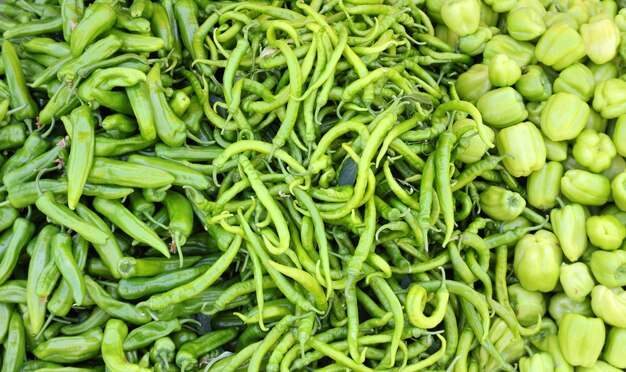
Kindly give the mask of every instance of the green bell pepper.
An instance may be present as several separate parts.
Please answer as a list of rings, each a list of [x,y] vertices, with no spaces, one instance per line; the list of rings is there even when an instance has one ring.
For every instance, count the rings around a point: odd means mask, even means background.
[[[622,115],[626,114],[626,81],[617,78],[599,82],[595,89],[592,104],[593,109],[599,112],[604,118],[608,119],[617,118]]]
[[[584,129],[576,139],[573,146],[572,151],[573,156],[576,161],[590,170],[595,173],[599,173],[609,168],[613,159],[617,154],[615,146],[609,136],[604,133],[599,133],[592,129]]]
[[[546,148],[541,133],[537,127],[530,122],[523,122],[500,130],[496,136],[496,147],[500,156],[509,155],[502,162],[507,171],[515,177],[522,177],[530,175],[532,172],[543,168],[546,160]]]
[[[575,203],[564,206],[559,209],[552,209],[550,213],[550,219],[554,233],[558,238],[563,253],[568,260],[572,262],[577,261],[586,249],[588,244],[586,232],[586,212],[582,205]]]
[[[519,372],[554,372],[554,360],[551,354],[547,352],[540,352],[536,353],[529,357],[522,357],[519,361]]]
[[[609,287],[617,287],[626,286],[626,251],[622,250],[608,251],[597,250],[592,253],[589,265],[596,281]]]
[[[626,114],[624,115],[620,115],[617,119],[614,126],[612,135],[612,139],[616,149],[617,153],[621,156],[626,157]]]
[[[621,173],[614,178],[611,183],[611,194],[616,206],[622,211],[626,212],[626,171]]]
[[[553,295],[549,300],[548,311],[550,315],[560,327],[563,317],[567,314],[577,314],[587,316],[593,316],[590,299],[586,299],[581,302],[575,301],[562,292],[560,292]]]
[[[562,264],[560,272],[560,280],[561,286],[568,297],[574,301],[579,302],[583,302],[594,287],[594,281],[590,271],[587,265],[581,262],[577,262],[570,264]]]
[[[619,248],[626,237],[626,228],[616,216],[611,215],[590,216],[586,222],[586,229],[589,240],[596,247],[606,250],[615,250]]]
[[[496,349],[504,361],[508,363],[516,361],[525,354],[525,340],[519,337],[516,338],[505,322],[500,318],[495,318],[492,322],[488,333],[487,338]],[[498,369],[499,363],[489,354],[485,348],[481,346],[478,350],[478,358],[479,366],[481,371],[490,371]]]
[[[626,358],[623,357],[626,355],[626,328],[612,327],[608,330],[603,356],[604,360],[617,368],[626,369]]]
[[[579,30],[585,47],[586,53],[590,60],[597,64],[602,64],[611,61],[616,57],[621,38],[619,29],[614,20],[603,15],[597,15],[589,19],[587,23],[581,24]]]
[[[561,162],[567,159],[568,153],[568,141],[553,141],[548,138],[544,135],[543,138],[546,148],[546,156],[547,160],[558,162]]]
[[[446,0],[443,4],[440,11],[441,17],[445,25],[458,35],[462,36],[471,34],[477,31],[480,21],[480,0]]]
[[[497,88],[484,94],[477,100],[476,105],[482,116],[484,122],[496,128],[506,128],[523,121],[528,117],[528,113],[523,102],[523,98],[514,88],[508,87]],[[488,66],[488,75],[490,75],[489,70]]]
[[[523,69],[523,73],[515,84],[515,88],[522,96],[526,101],[545,101],[553,94],[552,84],[544,69],[539,65],[530,65]]]
[[[510,58],[517,62],[518,66],[522,67],[531,64],[535,61],[535,46],[528,42],[516,40],[509,35],[499,34],[494,36],[487,43],[483,52],[483,63],[487,63],[494,57],[499,54],[505,54]]]
[[[558,23],[548,28],[541,36],[536,45],[535,54],[536,58],[542,63],[558,71],[562,70],[583,58],[585,55],[585,50],[582,36],[573,28],[561,23]]]
[[[599,360],[592,366],[590,367],[578,367],[576,368],[576,372],[623,372],[623,370],[614,367],[605,361]]]
[[[515,246],[513,268],[514,272],[520,283],[525,289],[533,291],[550,292],[556,287],[559,279],[560,269],[560,265],[562,261],[562,254],[557,237],[552,232],[542,229],[532,234],[527,234],[521,238]]]
[[[458,41],[458,48],[461,53],[473,56],[479,55],[483,52],[487,42],[490,40],[494,32],[490,27],[480,26],[477,31],[471,34],[460,37]]]
[[[514,85],[518,81],[521,76],[521,70],[515,61],[511,59],[505,54],[498,54],[491,59],[488,64],[489,68],[488,71],[490,80],[494,86],[501,87],[505,87]]]
[[[596,285],[591,292],[591,303],[592,309],[596,316],[603,320],[608,325],[622,328],[626,328],[626,292],[621,288],[610,288],[603,285]]]
[[[472,136],[470,137],[469,144],[461,153],[458,158],[459,161],[469,164],[473,163],[481,159],[487,152],[490,148],[480,138],[475,130],[469,130],[460,137],[459,138]],[[452,131],[457,133],[467,127],[475,128],[476,126],[475,121],[469,118],[465,118],[456,121],[452,126]],[[495,138],[494,132],[490,127],[486,126],[484,127],[487,137],[487,139],[492,142]]]
[[[577,366],[590,367],[594,365],[598,359],[602,350],[605,340],[605,326],[601,319],[588,317],[578,314],[565,314],[559,326],[558,335],[559,344],[565,358],[570,365]]]
[[[561,179],[561,193],[572,202],[593,206],[600,206],[604,204],[608,201],[611,191],[611,187],[610,180],[605,176],[601,174],[597,174],[582,170],[576,169],[566,170],[564,175]]]
[[[520,324],[524,326],[531,326],[536,324],[538,319],[546,313],[547,307],[543,292],[531,291],[526,289],[519,284],[515,283],[508,287],[509,298],[511,305]]]
[[[542,132],[553,141],[571,140],[577,137],[584,128],[588,120],[590,109],[587,103],[575,95],[570,93],[560,92],[549,97],[541,114],[540,124]]]
[[[508,34],[515,39],[521,41],[531,41],[540,37],[546,30],[546,24],[543,18],[545,12],[545,8],[540,10],[534,7],[520,6],[518,5],[508,13],[506,25]]]
[[[481,97],[492,89],[493,86],[488,77],[488,65],[484,64],[476,64],[471,66],[468,70],[459,75],[455,83],[455,86],[457,93],[461,99],[471,102],[476,102]]]
[[[526,206],[526,201],[520,194],[498,186],[490,186],[480,194],[480,206],[483,212],[488,216],[496,220],[511,220],[521,214]]]
[[[585,65],[581,63],[576,63],[569,66],[562,71],[554,81],[553,86],[554,93],[564,92],[574,94],[586,102],[590,100],[593,96],[596,83],[592,71]]]
[[[549,209],[555,207],[557,204],[557,198],[560,194],[560,180],[563,175],[564,171],[562,164],[556,161],[552,161],[546,163],[542,168],[531,173],[527,180],[527,196],[528,204],[539,209]]]

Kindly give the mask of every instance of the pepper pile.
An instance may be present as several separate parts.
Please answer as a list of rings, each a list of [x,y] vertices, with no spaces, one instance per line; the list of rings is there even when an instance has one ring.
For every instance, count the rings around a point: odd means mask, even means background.
[[[0,4],[0,28],[3,37],[0,64],[0,178],[0,332],[2,371],[150,371],[431,370],[612,371],[626,368],[626,161],[626,83],[620,76],[626,56],[626,11],[619,0],[362,0],[243,2],[196,0],[95,0],[12,0]]]

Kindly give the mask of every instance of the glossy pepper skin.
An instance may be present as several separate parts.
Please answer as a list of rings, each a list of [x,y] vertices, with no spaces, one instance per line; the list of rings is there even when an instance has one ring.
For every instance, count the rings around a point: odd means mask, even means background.
[[[523,69],[523,73],[515,84],[515,88],[522,96],[526,100],[536,102],[544,101],[552,95],[553,90],[551,81],[543,68],[539,65],[531,65]]]
[[[556,93],[549,97],[541,113],[540,122],[542,131],[547,137],[553,141],[571,140],[576,138],[584,128],[588,120],[590,109],[587,103],[582,100],[577,96],[570,93],[563,92]]]
[[[562,264],[560,272],[560,282],[563,289],[567,296],[577,302],[583,302],[594,287],[594,281],[588,266],[584,263],[580,262],[576,262],[571,264]]]
[[[606,250],[615,250],[619,248],[626,237],[626,228],[616,216],[612,215],[600,215],[589,217],[586,222],[587,235],[591,243],[597,247]]]
[[[482,95],[475,104],[480,112],[485,123],[497,128],[505,128],[519,123],[529,117],[523,102],[523,98],[516,90],[511,87],[502,87],[490,91]]]
[[[585,299],[581,302],[575,301],[562,292],[558,292],[550,297],[548,311],[551,317],[556,321],[557,325],[560,325],[564,316],[571,313],[586,316],[593,316],[590,299]]]
[[[626,355],[626,328],[612,327],[608,331],[604,350],[602,358],[616,368],[626,369],[626,358],[623,357]]]
[[[605,326],[601,319],[597,318],[586,317],[578,314],[566,314],[563,318],[559,327],[558,334],[559,344],[564,356],[568,363],[574,366],[592,367],[598,359],[605,341]]]
[[[513,269],[521,284],[526,290],[546,292],[552,291],[556,286],[558,282],[560,271],[560,265],[562,261],[562,254],[557,237],[552,232],[542,229],[533,234],[526,234],[515,246]]]
[[[493,85],[499,87],[512,86],[518,81],[521,76],[521,70],[515,61],[511,59],[505,54],[498,54],[489,61],[489,78]]]
[[[476,134],[476,130],[471,130],[468,132],[464,133],[461,137],[471,136],[468,147],[459,155],[458,160],[464,163],[471,164],[481,159],[487,152],[489,148]],[[456,121],[452,126],[452,131],[457,133],[465,130],[463,129],[470,126],[475,128],[475,123],[472,119],[464,118]],[[485,125],[485,129],[487,134],[487,139],[492,142],[495,138],[495,134],[491,128]]]
[[[560,71],[584,57],[585,53],[584,45],[582,36],[575,29],[571,28],[564,24],[560,23],[552,26],[547,29],[540,38],[536,45],[535,54],[536,58],[545,65],[550,66],[556,70]]]
[[[538,9],[528,6],[518,5],[507,14],[507,30],[510,35],[517,40],[524,41],[530,41],[538,38],[546,31],[546,25],[543,16],[545,12],[544,8]]]
[[[524,326],[531,326],[537,323],[538,318],[543,316],[546,312],[547,308],[546,302],[543,293],[536,291],[527,290],[518,283],[508,286],[511,305],[513,307],[517,320]]]
[[[604,133],[599,133],[592,129],[584,129],[576,139],[573,146],[572,153],[576,161],[593,172],[599,173],[609,168],[613,159],[617,154],[615,146],[609,136]]]
[[[626,156],[626,115],[620,115],[616,120],[612,135],[612,139],[617,151],[620,156]]]
[[[520,194],[498,186],[490,186],[480,194],[480,204],[482,211],[490,217],[497,220],[511,220],[520,215],[526,206],[526,201]]]
[[[611,194],[616,206],[621,210],[626,212],[626,171],[614,177],[611,183]]]
[[[591,259],[589,265],[596,281],[608,287],[617,287],[626,286],[626,250],[607,251],[597,250],[591,254]]]
[[[561,192],[566,198],[573,202],[591,206],[600,206],[604,204],[608,201],[611,191],[610,180],[605,175],[593,173],[583,170],[575,169],[571,169],[566,171],[561,179]]]
[[[528,357],[522,357],[519,362],[519,368],[520,372],[550,372],[554,371],[554,360],[551,354],[546,352],[540,352]]]
[[[582,37],[586,52],[590,60],[597,64],[602,64],[611,61],[617,54],[620,41],[620,32],[614,20],[603,15],[592,16],[587,23],[581,25],[579,30]]]
[[[564,92],[573,94],[579,97],[582,101],[588,102],[593,96],[596,83],[592,71],[585,65],[581,63],[575,63],[562,70],[558,76],[554,81],[553,86],[554,93],[559,93]]]
[[[468,35],[474,33],[479,28],[480,14],[480,1],[476,0],[446,0],[441,7],[441,17],[446,26],[455,33],[460,36]]]
[[[455,83],[456,90],[460,98],[466,101],[475,102],[481,97],[492,89],[493,86],[488,77],[488,64],[476,64],[471,66],[468,70],[459,75]]]
[[[546,159],[546,150],[541,133],[537,127],[530,122],[523,122],[500,130],[496,136],[496,145],[499,155],[503,156],[508,155],[502,162],[508,172],[515,177],[522,177],[530,175],[533,172],[539,170],[544,166]]]
[[[496,318],[491,324],[487,337],[501,355],[503,360],[510,363],[519,359],[525,352],[525,343],[523,339],[514,337],[513,333],[501,318]],[[477,356],[481,371],[489,371],[498,369],[499,363],[489,354],[485,348],[480,347]]]
[[[530,205],[539,209],[549,209],[555,207],[557,203],[556,199],[560,194],[560,180],[563,175],[564,171],[562,164],[559,162],[552,161],[546,163],[542,168],[531,173],[527,179],[527,200]]]
[[[616,78],[599,82],[596,86],[592,104],[593,109],[599,112],[602,116],[604,118],[608,119],[617,118],[622,115],[626,114],[626,81]]]
[[[603,285],[596,285],[591,292],[591,303],[592,309],[596,316],[603,320],[605,324],[616,327],[626,328],[626,317],[623,316],[626,312],[626,292],[621,288],[610,288]]]
[[[571,203],[559,209],[552,209],[550,213],[550,220],[552,224],[553,230],[558,239],[564,255],[569,261],[574,262],[578,260],[587,248],[588,242],[586,232],[586,214],[583,206],[576,203]]]

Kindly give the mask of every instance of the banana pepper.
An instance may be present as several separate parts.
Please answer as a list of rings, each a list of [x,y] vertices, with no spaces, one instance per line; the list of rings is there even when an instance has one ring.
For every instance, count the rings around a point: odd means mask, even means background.
[[[511,220],[520,215],[526,206],[526,201],[520,194],[498,186],[490,186],[480,194],[480,206],[483,212],[488,216],[496,220]]]
[[[616,216],[612,215],[599,215],[589,217],[586,222],[586,229],[589,240],[596,247],[606,250],[615,250],[619,248],[626,237],[626,228]]]
[[[562,264],[560,272],[560,283],[566,295],[575,302],[583,302],[594,287],[594,281],[590,271],[587,265],[581,262],[576,262],[571,264]]]
[[[572,151],[573,156],[576,161],[593,172],[599,173],[609,168],[613,159],[617,154],[615,146],[609,136],[604,133],[599,133],[592,129],[584,129],[576,139],[573,146]]]
[[[611,327],[608,332],[605,347],[602,358],[616,368],[626,369],[626,358],[624,357],[626,354],[626,328],[615,327]]]
[[[552,232],[542,229],[532,234],[527,234],[520,239],[516,245],[514,251],[514,256],[513,269],[521,285],[528,290],[546,292],[552,291],[558,283],[562,258],[562,254],[557,237]]]
[[[496,136],[496,145],[498,152],[501,156],[510,155],[502,162],[507,171],[515,177],[522,177],[530,175],[532,172],[543,168],[546,158],[546,148],[541,133],[537,127],[530,122],[524,122],[502,129]]]
[[[605,340],[605,326],[601,319],[597,318],[588,317],[578,314],[565,314],[559,327],[558,334],[558,339],[561,350],[568,363],[574,366],[590,367],[594,365],[598,359],[602,350]]]
[[[586,217],[585,210],[581,204],[573,203],[565,206],[559,209],[552,209],[550,213],[550,219],[553,230],[559,241],[561,249],[566,258],[572,262],[577,261],[586,249],[588,244],[585,225]]]
[[[621,288],[610,288],[603,285],[596,285],[591,292],[591,304],[594,314],[601,319],[608,325],[622,328],[626,328],[626,292]]]
[[[563,175],[564,171],[562,164],[558,162],[552,161],[546,163],[542,168],[531,173],[527,180],[527,196],[528,204],[539,209],[549,209],[555,207],[557,203],[556,199],[560,194],[560,180]]]
[[[571,169],[566,171],[561,179],[561,193],[572,202],[593,206],[601,206],[607,202],[611,193],[611,186],[609,178],[601,174],[592,173],[584,170],[576,169]]]
[[[592,253],[589,265],[596,281],[609,287],[617,287],[626,286],[626,251],[622,250],[608,251],[597,250]]]

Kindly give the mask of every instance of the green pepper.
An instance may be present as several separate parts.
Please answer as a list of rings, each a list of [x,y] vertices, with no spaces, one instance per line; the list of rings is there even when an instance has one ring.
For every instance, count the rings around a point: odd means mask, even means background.
[[[623,316],[626,314],[626,292],[621,288],[610,288],[603,285],[596,285],[591,292],[591,306],[595,315],[604,321],[608,325],[622,328],[626,328],[626,317]]]
[[[546,13],[544,8],[539,9],[528,6],[520,5],[516,5],[507,15],[506,30],[510,36],[519,41],[531,41],[540,37],[546,31],[546,25],[543,16]]]
[[[70,42],[71,53],[74,58],[79,57],[87,46],[93,42],[97,37],[109,29],[113,27],[116,21],[116,13],[114,9],[109,3],[102,2],[92,4],[85,9],[84,15],[72,31]]]
[[[458,41],[458,48],[462,53],[473,56],[481,54],[484,50],[486,43],[493,35],[493,30],[488,27],[480,26],[477,31],[471,34],[460,37]]]
[[[518,66],[522,67],[531,64],[534,59],[535,61],[535,46],[528,42],[516,40],[509,35],[499,34],[493,36],[487,43],[483,52],[483,63],[487,63],[498,54],[504,53],[510,58],[517,62]]]
[[[520,215],[526,206],[526,201],[520,194],[498,186],[490,186],[480,194],[480,206],[483,212],[491,218],[498,220],[511,220]]]
[[[610,364],[602,360],[597,360],[595,364],[590,367],[578,367],[576,368],[576,372],[621,372],[624,370],[617,368],[616,368]]]
[[[588,244],[586,232],[586,212],[582,205],[574,203],[565,206],[559,209],[552,209],[550,213],[550,220],[552,224],[553,230],[559,240],[560,245],[564,255],[572,262],[577,261],[586,249]]]
[[[581,262],[577,262],[570,264],[562,264],[560,272],[560,282],[564,291],[569,298],[577,302],[581,302],[584,301],[593,288],[594,284],[593,278],[587,265]]]
[[[37,115],[38,111],[37,106],[26,84],[25,75],[23,70],[23,66],[18,58],[16,50],[13,44],[6,38],[2,44],[2,58],[5,69],[5,74],[10,77],[7,81],[8,89],[10,93],[10,107],[17,111],[12,115],[16,120],[32,119]]]
[[[599,82],[596,86],[592,104],[593,109],[599,112],[604,118],[608,119],[617,118],[622,115],[626,114],[626,81],[616,78]]]
[[[596,83],[592,71],[585,65],[581,63],[576,63],[569,66],[562,71],[554,81],[553,86],[554,93],[559,93],[564,92],[574,94],[587,103],[593,96]]]
[[[611,193],[611,187],[610,180],[606,176],[589,172],[584,170],[575,169],[571,169],[566,171],[561,179],[561,193],[572,202],[593,206],[601,206],[607,202]]]
[[[622,211],[626,211],[626,170],[615,177],[613,179],[611,182],[611,194],[616,206]]]
[[[484,64],[474,64],[469,69],[458,76],[455,83],[455,87],[460,98],[466,101],[475,102],[481,97],[492,89],[492,84],[488,77],[488,65]]]
[[[575,95],[570,93],[560,92],[549,97],[541,114],[541,130],[547,137],[553,141],[571,140],[576,138],[584,128],[588,120],[590,109],[588,104]]]
[[[460,36],[468,35],[474,33],[479,28],[480,14],[480,1],[476,0],[446,0],[441,7],[440,13],[443,21],[447,27],[455,33]]]
[[[560,266],[562,259],[562,254],[557,237],[552,232],[542,229],[532,234],[527,234],[521,238],[515,247],[513,269],[521,284],[526,290],[547,292],[552,291],[556,286],[558,282],[560,271]]]
[[[585,56],[585,51],[583,39],[581,35],[575,29],[571,28],[564,24],[558,23],[548,28],[541,36],[536,45],[535,54],[536,58],[542,63],[558,71],[562,70],[574,63],[578,61]]]
[[[556,206],[557,202],[556,199],[560,194],[560,180],[563,175],[564,170],[562,164],[556,161],[552,161],[546,163],[542,168],[531,173],[527,179],[527,200],[530,205],[539,209],[550,209]]]
[[[531,65],[526,67],[522,71],[523,73],[515,84],[515,88],[522,96],[526,101],[544,101],[552,95],[553,90],[551,82],[543,67],[539,65]]]
[[[565,314],[562,320],[558,332],[558,339],[563,355],[569,364],[575,366],[592,367],[598,359],[605,341],[605,326],[601,319],[588,317],[578,314]]]
[[[521,76],[521,70],[515,61],[511,59],[505,54],[498,54],[491,59],[488,64],[489,68],[488,71],[490,80],[494,86],[501,87],[512,86],[518,81]]]
[[[506,323],[501,318],[496,317],[491,323],[487,338],[495,348],[500,355],[502,360],[507,363],[513,362],[517,360],[525,354],[525,341],[519,337],[516,338]],[[477,356],[481,371],[488,371],[497,370],[500,365],[498,361],[489,354],[485,347],[481,346],[478,350]]]
[[[490,91],[484,94],[477,100],[476,105],[481,114],[484,122],[496,128],[505,128],[522,122],[529,116],[524,105],[523,98],[516,90],[511,87],[502,87]]]
[[[536,291],[531,291],[526,289],[519,284],[513,284],[508,287],[509,298],[516,317],[520,324],[524,326],[530,326],[536,324],[538,319],[546,313],[547,308],[545,299],[543,293]]]
[[[592,129],[584,129],[575,140],[572,151],[574,158],[578,163],[586,167],[593,172],[599,173],[609,168],[613,159],[617,153],[615,146],[609,136],[604,133],[599,133]]]
[[[460,138],[467,137],[471,137],[468,145],[459,156],[458,160],[464,163],[471,164],[481,159],[487,152],[489,148],[480,138],[475,130],[469,130],[462,134]],[[452,132],[459,133],[466,130],[464,128],[470,127],[475,128],[476,126],[475,122],[471,119],[465,118],[456,121],[452,126]],[[495,137],[493,130],[489,127],[485,126],[488,141],[493,141]]]
[[[623,357],[626,355],[626,328],[612,327],[608,330],[603,356],[604,360],[617,368],[626,369],[626,358]]]
[[[626,237],[626,228],[616,216],[612,215],[600,215],[589,217],[586,222],[586,229],[589,240],[596,247],[606,250],[615,250],[619,248]]]
[[[612,137],[613,143],[616,149],[617,153],[621,156],[626,156],[626,115],[620,115],[616,121],[613,130]]]
[[[546,158],[546,148],[541,133],[537,127],[530,122],[524,122],[502,129],[496,136],[496,145],[499,155],[504,156],[508,156],[503,160],[503,164],[508,172],[515,177],[521,177],[530,175],[534,171],[540,170],[544,167]]]
[[[102,336],[102,330],[96,327],[91,330],[79,335],[73,336],[55,337],[47,340],[41,343],[33,350],[33,354],[39,359],[52,362],[63,363],[75,363],[88,360],[98,355],[100,351]]]
[[[626,286],[626,250],[607,251],[597,250],[592,253],[589,265],[596,281],[609,287],[615,287]]]
[[[516,7],[517,3],[517,0],[484,0],[484,3],[493,9],[495,12],[500,13],[504,13],[508,12],[512,10]]]
[[[580,302],[578,302],[571,298],[566,295],[566,293],[560,292],[553,295],[550,299],[548,309],[550,316],[556,321],[557,325],[560,325],[564,315],[572,313],[588,316],[592,316],[593,312],[591,306],[591,301],[587,298]]]
[[[551,354],[547,352],[540,352],[536,353],[529,357],[522,357],[519,362],[519,368],[520,372],[554,372],[554,360]]]
[[[602,15],[598,15],[590,18],[588,22],[581,25],[579,30],[585,47],[586,53],[590,60],[597,64],[602,64],[613,60],[617,54],[617,50],[621,40],[619,30],[614,20]]]

